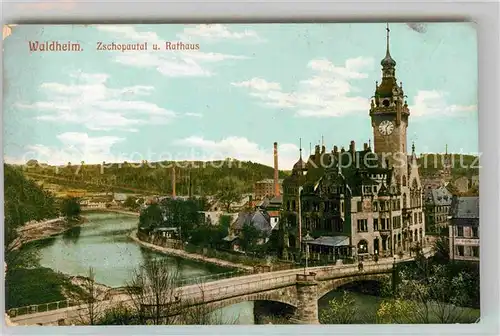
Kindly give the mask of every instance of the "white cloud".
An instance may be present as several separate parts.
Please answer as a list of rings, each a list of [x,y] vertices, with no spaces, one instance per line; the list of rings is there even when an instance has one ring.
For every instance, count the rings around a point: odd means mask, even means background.
[[[446,98],[448,94],[446,92],[433,90],[430,91],[420,90],[414,98],[414,104],[409,107],[411,115],[415,117],[434,116],[438,117],[443,116],[447,116],[477,112],[477,105],[467,105],[469,106],[449,104]]]
[[[47,95],[48,100],[34,102],[30,104],[22,103],[17,103],[16,106],[21,109],[32,109],[38,112],[37,120],[42,120],[62,123],[81,124],[92,130],[105,130],[118,129],[132,131],[138,131],[133,126],[144,124],[150,124],[167,123],[176,117],[176,113],[165,109],[153,103],[136,99],[140,96],[147,96],[154,91],[154,87],[137,85],[132,87],[110,88],[105,84],[109,76],[105,74],[87,74],[82,72],[70,75],[74,80],[72,84],[52,83],[42,83],[41,88]]]
[[[123,38],[133,42],[148,42],[150,50],[142,51],[138,51],[131,53],[117,53],[114,58],[116,62],[125,65],[143,68],[153,68],[163,75],[169,77],[205,77],[213,75],[213,71],[206,65],[229,60],[239,60],[249,58],[245,56],[208,52],[200,50],[195,50],[155,51],[151,49],[151,44],[157,44],[162,47],[165,42],[155,32],[141,32],[137,31],[137,27],[125,25],[115,25],[111,26],[103,25],[97,25],[97,29],[111,34],[116,38]],[[183,44],[188,41],[182,40]],[[204,47],[200,46],[201,50]]]
[[[234,83],[230,83],[234,86],[239,87],[245,87],[259,91],[277,90],[281,90],[281,87],[279,83],[271,82],[269,82],[263,79],[259,78],[253,78],[249,80],[241,82]]]
[[[309,62],[307,66],[315,72],[311,77],[298,83],[298,89],[291,92],[283,91],[279,83],[269,82],[261,78],[253,78],[247,81],[232,84],[236,86],[245,87],[250,90],[250,95],[263,101],[265,105],[286,109],[294,109],[296,116],[307,117],[329,117],[340,116],[356,112],[365,111],[369,105],[368,97],[354,94],[360,91],[350,81],[368,78],[367,71],[371,69],[374,63],[372,58],[357,57],[347,60],[343,66],[338,66],[325,59],[314,59]]]
[[[204,116],[200,113],[195,113],[189,112],[184,114],[189,117],[195,117],[200,118]]]
[[[27,146],[27,151],[22,158],[15,160],[20,163],[25,163],[32,158],[44,163],[59,165],[66,164],[70,162],[74,164],[78,164],[82,161],[89,163],[100,163],[104,161],[109,162],[120,162],[125,161],[120,157],[116,157],[111,154],[111,148],[116,144],[124,140],[123,138],[111,136],[91,137],[86,133],[72,132],[68,132],[57,135],[62,145],[56,147],[52,147],[39,144]]]
[[[230,136],[218,141],[210,140],[197,136],[193,136],[174,141],[174,145],[191,150],[189,153],[186,153],[178,159],[193,160],[205,160],[203,161],[218,160],[228,158],[232,158],[244,161],[249,161],[274,166],[273,145],[264,148],[244,137]],[[287,143],[283,144],[279,144],[278,149],[279,154],[278,161],[280,169],[291,169],[298,158],[299,149],[296,145]]]
[[[246,29],[240,32],[235,31],[231,31],[226,25],[220,24],[198,24],[200,25],[190,26],[186,27],[181,34],[177,35],[182,39],[188,39],[186,40],[196,39],[201,39],[210,41],[219,40],[226,40],[230,39],[235,40],[251,40],[262,41],[263,39],[259,37],[255,31]]]

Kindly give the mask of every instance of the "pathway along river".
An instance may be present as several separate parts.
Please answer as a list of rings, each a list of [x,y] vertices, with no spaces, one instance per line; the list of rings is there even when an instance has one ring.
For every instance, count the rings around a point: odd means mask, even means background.
[[[173,266],[178,265],[182,278],[189,278],[225,272],[229,270],[211,264],[201,263],[165,255],[144,248],[137,244],[128,236],[131,231],[137,227],[137,217],[109,212],[91,212],[85,214],[89,221],[81,227],[77,227],[55,237],[45,240],[40,244],[36,244],[40,260],[40,265],[70,275],[79,275],[86,276],[90,267],[94,269],[96,281],[112,287],[118,287],[126,285],[131,278],[134,270],[138,268],[147,256],[152,256],[169,260]],[[253,302],[245,302],[227,307],[222,310],[222,320],[228,323],[245,324],[254,324]],[[382,298],[356,293],[352,293],[360,309],[360,314],[373,316]],[[322,298],[319,302],[320,309],[326,306],[329,299],[341,295],[340,291],[334,291]],[[361,316],[353,322],[361,323],[367,320],[362,321]]]

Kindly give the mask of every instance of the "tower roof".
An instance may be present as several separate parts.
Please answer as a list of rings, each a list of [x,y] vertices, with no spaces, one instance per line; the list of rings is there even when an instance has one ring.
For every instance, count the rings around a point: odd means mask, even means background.
[[[388,23],[386,29],[387,33],[386,42],[387,43],[386,50],[386,54],[384,58],[383,60],[382,58],[381,65],[384,67],[394,67],[396,64],[395,60],[392,58],[390,54],[389,43],[390,36],[389,35],[390,31]]]

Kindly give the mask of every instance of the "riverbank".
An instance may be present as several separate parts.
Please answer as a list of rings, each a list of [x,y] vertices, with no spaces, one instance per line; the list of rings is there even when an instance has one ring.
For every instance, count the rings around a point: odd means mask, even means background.
[[[69,223],[65,217],[57,217],[59,218],[51,219],[39,222],[33,222],[27,223],[19,228],[18,231],[19,236],[17,239],[16,249],[20,248],[24,245],[28,243],[44,239],[61,234],[75,227],[80,226],[86,222],[86,217],[81,217],[79,221]]]
[[[82,212],[112,212],[117,213],[134,216],[139,217],[140,215],[140,213],[139,212],[135,212],[122,209],[114,208],[88,208],[82,207]]]
[[[209,258],[199,254],[190,253],[183,250],[176,249],[172,248],[162,247],[142,241],[137,236],[137,230],[131,231],[130,238],[132,239],[137,243],[147,248],[158,252],[191,260],[196,261],[208,263],[223,267],[242,269],[243,270],[253,272],[254,268],[251,266],[240,264],[230,262],[225,260],[214,258]]]

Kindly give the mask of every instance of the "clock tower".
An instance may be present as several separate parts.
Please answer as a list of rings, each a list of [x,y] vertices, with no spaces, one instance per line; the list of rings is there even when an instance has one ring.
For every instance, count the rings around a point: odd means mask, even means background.
[[[389,27],[387,24],[387,39],[386,54],[384,58],[381,62],[382,68],[382,80],[380,84],[376,81],[376,87],[375,94],[371,100],[370,114],[374,135],[374,152],[376,153],[391,165],[395,170],[396,177],[401,185],[405,186],[408,179],[407,158],[407,131],[409,111],[401,83],[398,85],[395,75],[395,69],[396,63],[390,54],[389,47]]]

